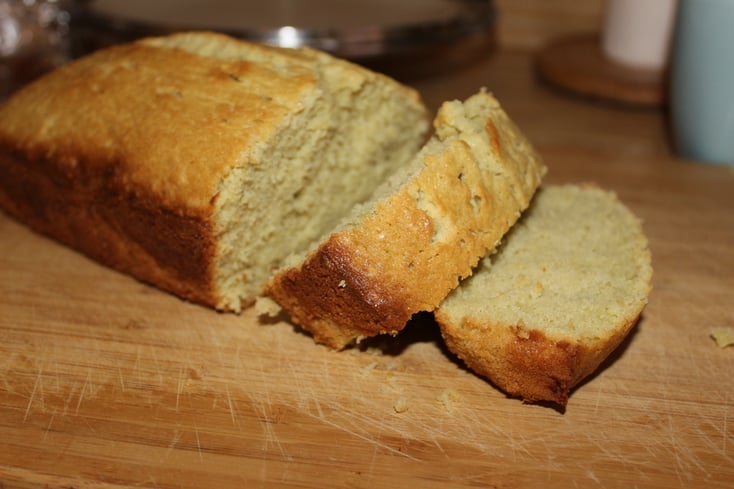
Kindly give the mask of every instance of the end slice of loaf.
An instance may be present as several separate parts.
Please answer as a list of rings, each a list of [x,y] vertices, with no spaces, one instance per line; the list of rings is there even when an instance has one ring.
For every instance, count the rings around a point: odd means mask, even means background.
[[[312,242],[332,226],[358,202],[366,199],[383,180],[415,155],[427,137],[430,118],[416,91],[379,74],[311,49],[275,49],[208,32],[190,32],[146,39],[101,50],[58,69],[13,95],[0,109],[0,207],[28,225],[112,267],[185,298],[221,309],[237,311],[254,301],[266,279],[285,257]]]
[[[486,377],[507,393],[527,401],[549,401],[565,406],[571,388],[595,370],[622,341],[636,322],[647,301],[651,289],[652,269],[648,243],[639,220],[610,192],[591,186],[547,186],[539,190],[526,213],[507,235],[499,250],[483,259],[477,271],[450,294],[434,313],[449,348],[475,372]]]
[[[468,276],[480,258],[495,246],[528,205],[546,170],[537,154],[493,97],[482,90],[464,102],[454,101],[443,103],[434,122],[435,134],[410,163],[385,183],[366,204],[359,206],[334,230],[326,235],[305,254],[295,257],[268,282],[264,292],[282,306],[294,322],[312,333],[316,341],[337,349],[343,348],[355,339],[386,333],[397,334],[415,312],[433,310],[461,278]]]

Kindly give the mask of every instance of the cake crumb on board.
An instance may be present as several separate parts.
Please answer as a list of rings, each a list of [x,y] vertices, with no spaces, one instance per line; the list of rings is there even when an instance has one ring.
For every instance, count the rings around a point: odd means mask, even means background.
[[[451,389],[444,389],[441,393],[436,399],[442,404],[446,412],[450,413],[453,411],[454,405],[458,402],[459,398],[458,394],[455,390]]]
[[[393,406],[394,411],[399,414],[406,412],[409,408],[407,399],[404,397],[399,397],[395,402]]]
[[[359,370],[359,374],[362,376],[366,376],[370,374],[378,365],[378,363],[376,362],[371,362],[371,363],[363,367]]]
[[[715,328],[711,331],[710,335],[712,338],[720,348],[725,348],[734,345],[734,328],[730,327],[718,327],[720,328]]]

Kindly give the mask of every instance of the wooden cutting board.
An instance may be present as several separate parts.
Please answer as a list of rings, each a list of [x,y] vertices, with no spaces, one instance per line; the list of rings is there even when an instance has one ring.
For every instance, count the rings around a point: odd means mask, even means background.
[[[0,214],[0,488],[85,488],[396,487],[517,487],[732,488],[734,477],[734,348],[719,349],[709,336],[715,326],[734,326],[734,172],[730,169],[678,161],[670,156],[642,157],[616,141],[644,133],[652,116],[577,106],[521,79],[518,84],[500,76],[495,86],[543,152],[551,169],[548,182],[593,180],[615,191],[644,220],[655,262],[654,290],[643,316],[632,335],[598,372],[572,394],[566,412],[513,400],[467,370],[445,349],[431,317],[419,317],[396,339],[379,339],[337,354],[313,343],[307,335],[283,320],[261,322],[250,310],[240,315],[222,314],[185,302],[98,265]],[[619,132],[593,133],[571,146],[563,125],[599,128],[613,125]],[[452,85],[439,79],[424,86],[429,102],[445,97]],[[512,57],[498,66],[511,70],[529,64]],[[466,89],[490,73],[473,71]]]

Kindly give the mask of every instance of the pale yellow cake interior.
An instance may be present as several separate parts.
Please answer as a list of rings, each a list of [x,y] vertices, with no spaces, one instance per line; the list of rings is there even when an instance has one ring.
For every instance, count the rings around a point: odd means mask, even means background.
[[[485,258],[473,276],[462,283],[440,306],[441,313],[450,318],[454,332],[468,321],[475,327],[482,325],[516,325],[528,330],[534,329],[555,340],[592,341],[609,336],[611,328],[627,324],[647,300],[652,272],[647,242],[638,219],[609,192],[593,187],[567,186],[550,186],[539,190],[532,205],[503,241],[497,252]]]

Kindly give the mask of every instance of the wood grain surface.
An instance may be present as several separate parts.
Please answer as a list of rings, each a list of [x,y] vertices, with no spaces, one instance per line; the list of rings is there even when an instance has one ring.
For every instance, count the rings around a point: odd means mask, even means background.
[[[442,99],[465,97],[483,85],[492,90],[546,158],[551,182],[594,181],[613,191],[644,220],[653,253],[655,290],[634,333],[597,373],[572,393],[566,412],[513,400],[467,370],[444,348],[431,317],[418,317],[397,339],[378,339],[343,353],[329,351],[283,320],[261,323],[251,310],[239,316],[219,313],[184,302],[96,264],[0,214],[0,488],[186,488],[297,487],[544,488],[549,487],[734,488],[734,348],[719,348],[709,336],[713,327],[734,327],[734,169],[678,160],[670,150],[664,114],[654,110],[632,110],[565,96],[545,86],[534,77],[532,56],[504,51],[461,71],[414,82],[434,109]]]

